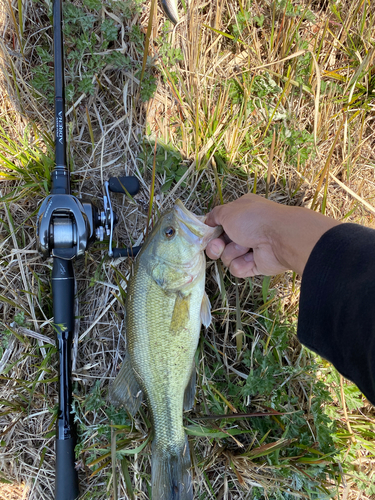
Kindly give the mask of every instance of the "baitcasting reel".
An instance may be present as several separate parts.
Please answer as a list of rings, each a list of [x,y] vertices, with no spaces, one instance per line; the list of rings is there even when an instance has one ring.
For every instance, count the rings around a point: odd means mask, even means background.
[[[104,183],[106,194],[103,198],[104,209],[100,212],[90,201],[82,201],[69,194],[51,194],[43,202],[38,212],[37,225],[37,248],[43,258],[56,257],[65,260],[72,260],[77,257],[83,256],[89,245],[96,240],[103,241],[105,235],[109,237],[109,245],[108,256],[113,257],[136,255],[140,247],[126,248],[116,248],[112,249],[113,231],[117,218],[112,209],[109,191],[126,194],[133,196],[139,191],[139,180],[133,176],[125,177],[113,177]]]

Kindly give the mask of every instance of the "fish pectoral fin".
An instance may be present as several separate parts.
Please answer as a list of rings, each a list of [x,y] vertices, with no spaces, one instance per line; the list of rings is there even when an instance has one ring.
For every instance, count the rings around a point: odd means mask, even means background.
[[[171,332],[175,334],[180,331],[184,329],[188,324],[190,313],[190,295],[184,296],[179,293],[176,298],[172,315],[171,324],[170,328]]]
[[[206,328],[210,325],[212,317],[211,316],[211,304],[206,292],[205,292],[203,296],[201,307],[201,319],[202,323]]]
[[[184,393],[183,409],[186,411],[190,410],[194,405],[196,389],[196,370],[195,363],[193,360],[193,363],[191,375],[187,386]]]
[[[127,352],[119,372],[111,386],[110,386],[108,399],[113,405],[117,406],[124,405],[127,411],[133,416],[137,413],[143,399],[143,393],[139,384],[135,377],[133,369],[131,365],[130,357]]]

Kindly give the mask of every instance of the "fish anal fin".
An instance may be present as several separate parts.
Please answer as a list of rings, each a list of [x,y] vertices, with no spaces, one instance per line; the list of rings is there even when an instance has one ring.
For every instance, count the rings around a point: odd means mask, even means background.
[[[193,364],[190,378],[187,386],[185,390],[184,395],[183,407],[184,411],[188,411],[189,410],[193,407],[195,399],[196,387],[196,371],[195,362],[193,362]]]
[[[109,392],[109,401],[116,406],[124,405],[127,411],[133,416],[135,415],[138,410],[143,399],[143,394],[140,386],[135,377],[133,369],[131,365],[130,357],[127,352],[119,372],[111,386]]]
[[[201,307],[201,319],[202,323],[206,328],[210,325],[211,321],[211,304],[206,292],[205,292],[203,296]]]

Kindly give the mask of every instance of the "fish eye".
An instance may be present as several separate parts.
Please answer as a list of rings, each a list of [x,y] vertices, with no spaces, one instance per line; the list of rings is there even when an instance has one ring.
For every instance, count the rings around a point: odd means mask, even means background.
[[[164,233],[167,239],[171,239],[175,235],[176,231],[174,227],[170,226],[164,230]]]

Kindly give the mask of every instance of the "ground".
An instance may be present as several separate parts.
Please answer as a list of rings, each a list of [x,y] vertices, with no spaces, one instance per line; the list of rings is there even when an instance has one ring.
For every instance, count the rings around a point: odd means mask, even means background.
[[[372,226],[375,213],[375,138],[373,125],[375,105],[375,11],[371,1],[300,1],[194,2],[180,6],[181,22],[173,29],[156,3],[80,0],[64,6],[68,151],[73,193],[101,204],[104,180],[113,175],[137,174],[142,188],[134,199],[114,194],[114,208],[119,217],[115,246],[142,243],[149,221],[149,206],[154,218],[178,197],[198,215],[250,191],[284,204],[305,206],[341,220]],[[198,374],[196,404],[185,420],[192,453],[196,498],[238,499],[251,498],[374,498],[375,410],[351,383],[342,379],[328,363],[301,347],[295,338],[299,277],[289,273],[275,277],[236,281],[222,266],[211,262],[207,266],[207,289],[213,309],[213,324],[202,335],[196,358]],[[49,177],[53,164],[53,65],[50,3],[26,1],[2,3],[0,139],[1,200],[0,213],[1,248],[0,313],[1,328],[0,377],[1,478],[16,485],[3,485],[2,498],[53,499],[54,482],[54,434],[57,368],[54,341],[50,280],[51,260],[42,261],[35,248],[36,209],[49,191]],[[73,354],[74,411],[79,431],[77,459],[83,498],[148,498],[150,474],[149,421],[146,406],[135,419],[106,403],[108,385],[118,371],[125,353],[124,304],[130,259],[106,260],[106,244],[97,242],[75,268],[77,281],[77,336]],[[274,411],[273,416],[253,417]]]

